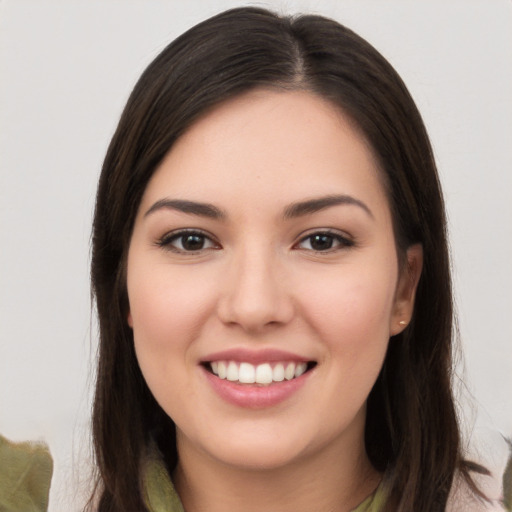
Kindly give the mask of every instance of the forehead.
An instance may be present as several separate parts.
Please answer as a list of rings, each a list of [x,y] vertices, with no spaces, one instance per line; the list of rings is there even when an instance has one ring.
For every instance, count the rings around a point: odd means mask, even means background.
[[[178,139],[157,169],[149,183],[143,199],[143,206],[169,195],[179,198],[236,203],[237,198],[242,202],[251,197],[260,197],[265,205],[295,201],[304,197],[339,193],[362,196],[373,203],[386,202],[376,158],[366,140],[350,118],[335,105],[310,92],[299,91],[255,90],[220,104],[197,121]]]

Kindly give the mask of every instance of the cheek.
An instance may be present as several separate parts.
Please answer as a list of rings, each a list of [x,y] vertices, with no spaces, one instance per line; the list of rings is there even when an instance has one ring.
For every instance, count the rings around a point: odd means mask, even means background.
[[[155,399],[172,419],[179,419],[180,411],[190,412],[187,404],[196,403],[195,390],[189,384],[196,367],[195,348],[204,320],[211,307],[211,292],[206,281],[199,279],[190,280],[183,277],[183,272],[170,272],[169,266],[148,265],[139,267],[144,269],[139,274],[138,267],[134,265],[128,275],[128,293],[133,324],[134,343],[137,360],[145,380]]]
[[[144,269],[140,273],[135,263],[132,271],[128,273],[128,294],[131,314],[135,333],[139,332],[148,334],[148,342],[163,343],[167,345],[171,338],[181,339],[180,334],[184,331],[189,332],[193,337],[194,327],[198,325],[198,320],[211,302],[211,287],[206,279],[197,276],[193,279],[188,278],[191,269],[181,272],[171,272],[167,265],[139,266]]]
[[[189,269],[183,272],[171,272],[168,265],[137,265],[135,259],[129,268],[127,285],[135,348],[139,364],[146,380],[154,393],[158,394],[156,388],[162,380],[166,382],[174,375],[179,375],[186,371],[194,355],[194,342],[198,339],[205,317],[211,309],[211,290],[207,280],[198,279],[190,280],[186,276]],[[139,267],[144,271],[138,272]]]
[[[391,272],[387,272],[387,266],[379,267],[372,272],[369,265],[365,271],[360,272],[344,269],[337,274],[311,281],[301,295],[304,314],[324,343],[328,344],[330,352],[342,353],[348,364],[367,358],[372,365],[372,352],[379,361],[385,352],[389,338],[389,326],[394,303],[395,279],[396,274],[391,266]]]
[[[374,274],[348,274],[339,279],[319,280],[311,286],[302,303],[310,330],[324,348],[320,368],[325,368],[325,400],[322,408],[330,410],[337,424],[343,425],[359,411],[366,401],[382,367],[389,342],[389,321],[392,309],[394,290],[394,282],[390,279],[385,278],[378,280]]]

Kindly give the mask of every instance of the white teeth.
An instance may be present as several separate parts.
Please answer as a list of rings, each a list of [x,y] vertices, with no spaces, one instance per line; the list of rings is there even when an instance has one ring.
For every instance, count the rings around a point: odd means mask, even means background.
[[[307,371],[307,363],[303,362],[297,363],[277,363],[274,367],[269,363],[264,363],[256,366],[246,362],[238,363],[234,361],[217,361],[209,363],[213,373],[222,379],[226,379],[233,382],[239,382],[245,384],[251,384],[255,383],[263,385],[268,385],[274,382],[281,382],[286,379],[289,380],[299,377]]]
[[[235,362],[231,361],[228,366],[227,369],[226,379],[230,381],[238,381],[239,379],[239,375],[238,366]]]
[[[254,366],[248,363],[240,363],[239,374],[239,381],[242,383],[254,383],[256,380],[256,371]]]
[[[270,364],[266,363],[257,366],[256,371],[256,382],[260,384],[270,384],[272,381],[272,369]]]
[[[289,363],[286,368],[285,371],[284,375],[286,380],[290,380],[294,378],[295,372],[295,364],[293,363]]]
[[[276,382],[280,382],[284,380],[285,374],[285,372],[283,364],[279,363],[274,367],[272,374],[272,380]]]
[[[218,377],[222,379],[226,379],[227,371],[227,367],[225,362],[221,361],[219,361],[218,364]],[[212,367],[212,371],[214,371],[213,366]]]
[[[295,377],[298,377],[304,373],[306,373],[305,372],[307,368],[307,364],[305,363],[298,363],[295,369]]]

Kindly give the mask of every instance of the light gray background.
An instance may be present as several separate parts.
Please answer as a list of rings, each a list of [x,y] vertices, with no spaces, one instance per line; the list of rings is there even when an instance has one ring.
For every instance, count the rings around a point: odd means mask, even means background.
[[[131,88],[146,65],[171,40],[198,21],[226,8],[245,4],[239,1],[87,0],[78,1],[0,0],[0,432],[13,439],[44,439],[49,443],[56,462],[51,498],[51,511],[78,509],[72,499],[85,489],[88,446],[87,431],[96,330],[91,313],[88,280],[90,226],[96,182],[104,153]],[[445,190],[452,241],[455,283],[465,361],[465,381],[476,401],[465,407],[469,434],[476,418],[475,436],[496,447],[497,431],[512,435],[512,30],[512,4],[511,0],[409,1],[355,0],[275,1],[258,3],[285,12],[316,12],[336,18],[369,40],[399,71],[417,102],[430,133]]]

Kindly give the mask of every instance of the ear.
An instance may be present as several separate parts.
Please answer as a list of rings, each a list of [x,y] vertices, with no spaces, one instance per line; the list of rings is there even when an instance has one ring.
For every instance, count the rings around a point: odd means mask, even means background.
[[[406,252],[406,260],[402,266],[398,280],[393,309],[393,312],[390,319],[390,336],[398,334],[404,330],[410,322],[414,309],[415,295],[422,271],[423,261],[423,249],[421,244],[416,244],[409,247]]]
[[[127,322],[129,326],[129,327],[133,329],[133,321],[132,316],[130,311],[129,310],[127,317]]]

